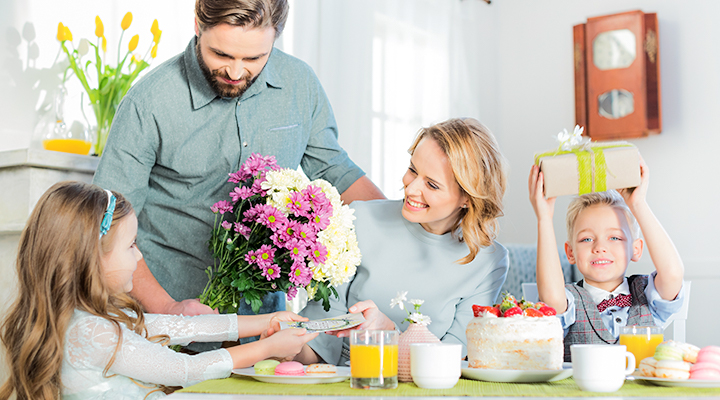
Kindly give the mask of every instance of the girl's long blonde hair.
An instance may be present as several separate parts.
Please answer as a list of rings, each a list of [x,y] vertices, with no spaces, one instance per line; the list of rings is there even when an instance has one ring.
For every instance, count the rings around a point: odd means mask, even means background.
[[[457,261],[462,264],[467,264],[473,260],[481,248],[489,246],[497,235],[498,222],[497,218],[503,215],[502,200],[506,186],[505,160],[499,150],[498,144],[489,129],[473,118],[458,118],[448,120],[420,130],[409,151],[412,155],[422,139],[429,138],[435,140],[448,158],[455,178],[463,194],[468,197],[468,207],[463,209],[450,231],[454,233],[461,227],[460,240],[466,242],[470,252],[467,256]]]
[[[126,294],[112,293],[106,284],[101,264],[101,256],[110,251],[115,231],[114,227],[120,220],[133,212],[132,206],[121,194],[113,192],[117,200],[110,231],[99,239],[101,221],[108,205],[108,193],[96,186],[79,182],[60,182],[48,189],[35,206],[21,235],[17,256],[18,296],[2,324],[2,342],[6,349],[10,376],[0,389],[0,399],[7,399],[15,391],[18,400],[40,400],[59,399],[61,395],[61,372],[65,334],[75,308],[107,319],[116,325],[119,337],[115,352],[105,369],[106,374],[114,360],[122,340],[120,322],[139,334],[147,335],[141,306]],[[136,316],[129,315],[122,310],[133,310]]]

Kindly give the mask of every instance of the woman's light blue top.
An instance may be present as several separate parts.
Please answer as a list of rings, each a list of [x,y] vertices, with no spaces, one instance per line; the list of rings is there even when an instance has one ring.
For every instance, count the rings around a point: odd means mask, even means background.
[[[331,298],[331,308],[329,312],[324,311],[321,303],[310,301],[301,314],[312,319],[318,319],[347,314],[349,307],[360,301],[373,300],[381,311],[391,319],[401,331],[407,329],[409,322],[402,322],[408,315],[405,310],[390,307],[390,302],[401,291],[408,291],[407,298],[425,300],[419,311],[433,320],[427,328],[444,342],[463,344],[463,358],[466,353],[466,326],[473,317],[472,304],[491,305],[495,300],[505,280],[508,268],[508,252],[503,246],[496,242],[480,251],[469,265],[455,262],[470,253],[467,245],[450,234],[436,235],[425,231],[420,224],[407,221],[401,214],[402,201],[376,200],[364,202],[352,202],[351,207],[355,209],[357,238],[362,255],[362,261],[353,280],[337,288],[340,299]],[[348,341],[327,334],[322,334],[308,344],[325,362],[342,365],[349,359]]]

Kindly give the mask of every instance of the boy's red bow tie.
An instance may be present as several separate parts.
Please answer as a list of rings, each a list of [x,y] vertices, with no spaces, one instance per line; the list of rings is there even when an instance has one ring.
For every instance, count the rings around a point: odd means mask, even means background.
[[[628,294],[621,294],[612,298],[601,301],[597,306],[599,312],[602,312],[609,307],[614,306],[618,306],[622,308],[626,307],[630,307],[632,304],[632,295]]]

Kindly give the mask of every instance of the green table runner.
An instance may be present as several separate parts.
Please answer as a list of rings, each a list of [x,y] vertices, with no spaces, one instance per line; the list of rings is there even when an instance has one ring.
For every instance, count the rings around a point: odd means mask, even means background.
[[[720,396],[720,389],[672,387],[660,387],[645,382],[627,381],[619,391],[612,393],[582,392],[572,378],[555,382],[541,383],[500,383],[461,379],[456,386],[450,389],[421,389],[413,383],[400,383],[397,389],[376,390],[351,389],[349,380],[339,383],[306,385],[300,384],[277,384],[260,382],[251,378],[234,375],[226,379],[208,380],[181,390],[180,392],[238,394],[287,395],[350,396],[463,396],[524,397],[594,397],[598,396],[647,397],[665,396],[669,397]]]

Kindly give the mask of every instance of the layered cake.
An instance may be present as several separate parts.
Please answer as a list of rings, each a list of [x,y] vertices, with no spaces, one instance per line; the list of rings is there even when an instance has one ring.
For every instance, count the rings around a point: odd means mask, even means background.
[[[540,303],[517,302],[510,296],[515,305],[511,306],[504,301],[499,305],[491,307],[474,306],[475,318],[471,320],[466,330],[469,368],[477,368],[507,370],[562,370],[564,349],[563,344],[563,330],[554,310]]]

